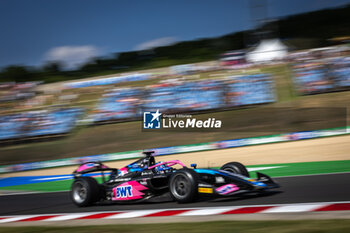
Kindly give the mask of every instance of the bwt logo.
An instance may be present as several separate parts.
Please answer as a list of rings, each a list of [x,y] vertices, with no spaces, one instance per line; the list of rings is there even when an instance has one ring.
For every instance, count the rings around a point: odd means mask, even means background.
[[[160,114],[158,109],[156,112],[144,112],[143,117],[143,128],[146,129],[160,129],[161,127],[161,112]]]
[[[133,196],[132,193],[132,186],[130,185],[128,185],[126,186],[117,187],[116,189],[116,193],[115,194],[116,198],[132,197]]]

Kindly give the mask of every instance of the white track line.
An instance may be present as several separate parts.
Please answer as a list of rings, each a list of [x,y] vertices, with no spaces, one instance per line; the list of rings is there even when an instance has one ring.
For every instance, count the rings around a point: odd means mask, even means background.
[[[228,211],[240,208],[241,207],[226,207],[222,208],[218,207],[219,208],[211,209],[199,209],[182,213],[175,216],[199,216],[210,215],[214,215],[222,213]]]
[[[281,206],[271,208],[266,210],[261,211],[260,213],[280,213],[299,212],[308,212],[322,207],[326,205],[323,204],[299,204],[295,205]]]
[[[57,221],[70,220],[79,218],[87,216],[92,215],[92,213],[75,213],[71,214],[64,214],[64,215],[51,218],[43,220],[41,221]]]
[[[130,218],[141,217],[147,215],[160,212],[164,210],[134,210],[136,211],[131,211],[123,213],[117,214],[103,218],[106,219],[113,219]]]

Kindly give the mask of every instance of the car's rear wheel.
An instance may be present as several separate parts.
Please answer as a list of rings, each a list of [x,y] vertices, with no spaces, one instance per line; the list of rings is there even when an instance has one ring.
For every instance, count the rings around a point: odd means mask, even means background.
[[[75,179],[72,185],[71,190],[71,198],[74,204],[80,207],[88,206],[91,205],[100,200],[101,196],[101,189],[99,185],[95,179],[90,177],[80,177],[76,179]]]
[[[231,163],[227,163],[220,168],[222,170],[224,170],[232,173],[239,174],[244,176],[249,177],[249,173],[245,166],[242,164],[238,162],[229,162]]]
[[[177,202],[181,203],[185,203],[192,202],[196,199],[198,192],[198,182],[197,173],[194,171],[190,169],[182,169],[174,173],[170,179],[169,186],[171,195]]]

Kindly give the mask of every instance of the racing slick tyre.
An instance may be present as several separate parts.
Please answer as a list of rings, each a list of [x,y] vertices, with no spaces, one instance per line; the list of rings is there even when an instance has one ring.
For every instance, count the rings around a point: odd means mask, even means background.
[[[175,200],[179,203],[186,203],[193,202],[196,198],[198,194],[198,180],[197,173],[194,171],[190,169],[181,169],[172,175],[170,179],[169,184],[170,193],[174,200]]]
[[[248,177],[249,177],[249,173],[244,165],[238,162],[230,162],[225,164],[219,169],[224,170],[233,173],[242,175]]]
[[[75,179],[72,185],[70,195],[71,193],[71,198],[74,204],[80,207],[83,207],[91,205],[96,202],[100,200],[101,196],[101,189],[99,185],[95,179],[91,177],[80,177]]]

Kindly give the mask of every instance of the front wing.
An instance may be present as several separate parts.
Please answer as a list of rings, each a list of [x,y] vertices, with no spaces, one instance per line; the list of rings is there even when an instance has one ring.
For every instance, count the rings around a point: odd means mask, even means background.
[[[268,190],[280,187],[280,185],[275,182],[268,176],[264,174],[257,172],[257,179],[254,179],[240,175],[227,172],[226,171],[210,169],[195,169],[199,176],[198,193],[203,194],[217,196],[231,196],[245,193],[254,192],[259,192]]]

